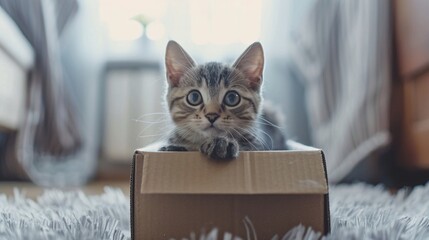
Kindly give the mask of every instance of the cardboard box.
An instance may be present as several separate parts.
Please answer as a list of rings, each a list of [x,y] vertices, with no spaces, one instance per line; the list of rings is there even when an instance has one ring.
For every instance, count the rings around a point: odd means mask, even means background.
[[[147,150],[137,150],[134,156],[131,180],[131,234],[133,239],[176,239],[189,238],[192,232],[198,236],[202,232],[208,232],[215,227],[221,232],[227,232],[244,239],[246,235],[246,222],[254,228],[258,239],[270,239],[276,234],[280,236],[301,223],[325,234],[330,231],[330,223],[328,189],[325,160],[322,151],[295,143],[289,141],[289,145],[295,150],[283,151],[241,152],[238,159],[228,162],[218,162],[208,159],[199,152],[159,152]]]

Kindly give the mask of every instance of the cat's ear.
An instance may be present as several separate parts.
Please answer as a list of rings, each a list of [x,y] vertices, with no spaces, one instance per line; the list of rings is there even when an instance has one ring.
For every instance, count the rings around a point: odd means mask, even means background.
[[[255,90],[259,89],[262,83],[262,78],[264,63],[264,55],[262,46],[259,42],[255,42],[247,48],[241,56],[237,59],[233,65],[233,67],[241,71],[250,82],[250,86]]]
[[[181,78],[185,73],[189,69],[195,66],[195,62],[177,42],[173,41],[169,41],[167,45],[166,52],[165,61],[167,74],[167,78],[170,85],[174,86],[178,85]]]

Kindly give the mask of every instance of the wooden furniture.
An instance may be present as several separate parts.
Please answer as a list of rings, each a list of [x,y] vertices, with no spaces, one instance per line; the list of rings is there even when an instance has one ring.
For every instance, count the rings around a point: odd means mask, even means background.
[[[429,170],[429,16],[427,12],[429,9],[429,1],[421,0],[394,0],[392,6],[393,54],[393,62],[392,103],[392,123],[393,143],[394,155],[398,164],[407,169]]]

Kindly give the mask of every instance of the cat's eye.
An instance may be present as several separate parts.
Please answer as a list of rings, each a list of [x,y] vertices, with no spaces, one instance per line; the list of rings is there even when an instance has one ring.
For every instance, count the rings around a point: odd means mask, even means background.
[[[239,104],[241,99],[240,95],[235,91],[228,91],[225,95],[223,102],[228,106],[232,106],[231,107],[235,106]]]
[[[187,101],[190,105],[195,106],[196,106],[202,103],[202,97],[199,91],[197,90],[193,90],[189,92],[187,96]]]

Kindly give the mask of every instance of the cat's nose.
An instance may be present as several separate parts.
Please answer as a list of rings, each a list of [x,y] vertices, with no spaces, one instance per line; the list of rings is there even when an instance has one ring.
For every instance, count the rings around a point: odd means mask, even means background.
[[[209,120],[210,123],[214,123],[216,120],[217,119],[221,116],[220,115],[216,113],[209,113],[204,116]]]

